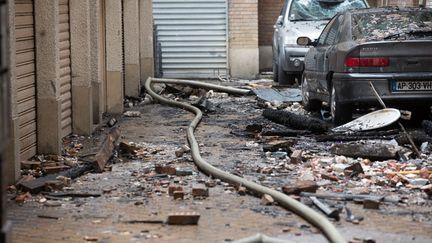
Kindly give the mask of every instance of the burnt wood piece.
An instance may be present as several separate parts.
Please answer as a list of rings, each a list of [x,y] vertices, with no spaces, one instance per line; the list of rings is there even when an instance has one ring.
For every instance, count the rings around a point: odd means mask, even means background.
[[[371,160],[379,160],[396,159],[398,155],[397,156],[398,149],[390,145],[386,144],[334,144],[331,148],[331,153],[338,155],[341,155],[354,158],[367,158]]]
[[[49,193],[46,195],[53,197],[99,197],[102,195],[101,193],[83,192],[74,191],[76,192],[71,191],[73,192],[55,192]]]
[[[95,157],[95,161],[96,169],[98,172],[102,172],[104,170],[105,166],[112,155],[115,148],[115,145],[117,141],[120,136],[120,129],[116,127],[112,128],[102,144],[102,145]]]
[[[370,200],[387,202],[392,203],[396,203],[401,202],[399,198],[386,197],[377,195],[358,194],[336,193],[318,193],[302,192],[301,191],[300,196],[305,197],[312,197],[327,199],[332,200],[353,201],[353,200],[358,201]]]
[[[304,115],[299,115],[291,112],[280,110],[267,109],[263,111],[263,116],[273,122],[289,127],[293,129],[302,130],[308,130],[314,133],[322,133],[327,132],[328,128],[327,124],[323,121],[318,119],[309,117]]]
[[[396,136],[400,134],[399,130],[393,129],[394,130],[382,131],[362,132],[346,133],[348,134],[335,133],[323,135],[316,136],[316,141],[318,142],[331,141],[347,141],[368,140],[376,139],[389,140],[394,139]]]
[[[414,143],[418,146],[419,146],[423,143],[426,142],[432,143],[432,137],[431,137],[427,135],[423,132],[417,131],[413,132],[411,132],[410,135],[411,136]],[[410,144],[410,142],[405,134],[401,134],[401,135],[395,138],[399,145],[403,145]]]
[[[290,129],[286,128],[288,129],[264,129],[261,133],[262,136],[277,136],[284,137],[299,136],[311,134],[311,131],[305,130],[296,130]]]

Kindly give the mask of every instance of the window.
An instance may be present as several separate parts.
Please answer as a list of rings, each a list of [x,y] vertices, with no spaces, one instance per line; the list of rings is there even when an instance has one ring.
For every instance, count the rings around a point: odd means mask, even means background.
[[[322,32],[318,40],[318,45],[324,45],[325,43],[325,41],[329,33],[329,32],[333,25],[336,20],[336,18],[333,18],[327,25]]]

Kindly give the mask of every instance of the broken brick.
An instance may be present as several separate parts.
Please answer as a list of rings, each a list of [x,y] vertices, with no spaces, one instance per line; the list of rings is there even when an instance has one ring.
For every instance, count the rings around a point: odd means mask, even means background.
[[[21,164],[21,168],[24,169],[31,169],[35,170],[36,169],[40,169],[41,167],[41,162],[37,161],[21,161],[20,164]]]
[[[205,184],[207,187],[215,187],[216,185],[216,181],[209,179],[211,180],[206,181]]]
[[[209,190],[205,185],[199,184],[195,184],[192,188],[192,196],[195,197],[208,197],[209,195]]]
[[[161,165],[156,165],[155,168],[155,172],[158,174],[175,175],[176,175],[176,168],[171,166]]]
[[[44,172],[47,174],[53,174],[58,173],[69,168],[69,166],[66,166],[63,165],[59,166],[52,166],[44,167]]]
[[[23,203],[28,200],[32,198],[32,196],[29,192],[25,192],[27,193],[17,195],[15,198],[15,202],[19,203]]]
[[[286,194],[299,194],[302,192],[310,192],[315,193],[318,188],[318,185],[313,181],[305,180],[301,180],[303,181],[297,181],[295,184],[295,185],[284,186],[282,187],[282,191]]]
[[[184,200],[185,192],[183,191],[174,191],[173,194],[174,200],[175,200],[179,199]]]
[[[183,187],[175,185],[171,185],[168,187],[168,191],[169,195],[173,195],[175,191],[183,191]]]
[[[328,174],[321,174],[321,178],[324,179],[332,181],[336,181],[337,183],[338,179],[337,176],[332,175]]]
[[[200,214],[195,212],[181,212],[177,213],[169,214],[167,220],[167,224],[172,225],[197,225],[200,217]]]

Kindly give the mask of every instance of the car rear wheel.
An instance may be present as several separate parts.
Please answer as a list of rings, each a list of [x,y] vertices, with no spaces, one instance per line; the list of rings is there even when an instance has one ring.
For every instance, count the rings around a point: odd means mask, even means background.
[[[331,110],[332,120],[335,125],[340,125],[350,121],[352,118],[352,109],[349,104],[341,104],[339,101],[339,95],[336,91],[333,85],[331,85],[330,109]]]
[[[287,74],[283,69],[283,64],[285,61],[283,57],[283,55],[279,55],[278,60],[278,67],[277,65],[278,73],[278,80],[279,84],[284,85],[291,85],[295,83],[295,75],[291,74]]]
[[[320,100],[310,99],[310,95],[308,82],[306,78],[303,76],[302,75],[301,82],[302,102],[305,109],[309,111],[315,111],[320,109],[322,104],[322,103]]]

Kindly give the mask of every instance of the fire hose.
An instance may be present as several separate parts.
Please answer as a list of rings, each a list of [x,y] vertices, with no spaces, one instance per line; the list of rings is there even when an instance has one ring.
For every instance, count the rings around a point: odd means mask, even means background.
[[[198,143],[194,135],[194,131],[202,119],[202,113],[200,109],[189,104],[179,102],[162,97],[152,90],[152,83],[165,83],[181,85],[191,85],[197,87],[241,95],[245,95],[251,92],[249,90],[223,86],[195,81],[172,79],[158,79],[149,77],[145,83],[145,88],[150,96],[161,103],[171,106],[178,107],[191,112],[195,114],[195,116],[188,126],[187,133],[187,139],[190,146],[193,159],[197,167],[202,171],[207,174],[226,182],[237,185],[241,185],[251,191],[260,195],[268,194],[280,205],[286,209],[293,212],[307,221],[319,229],[327,238],[330,242],[341,243],[346,241],[331,223],[322,215],[298,201],[280,192],[261,185],[224,171],[213,166],[206,161],[201,157]]]

